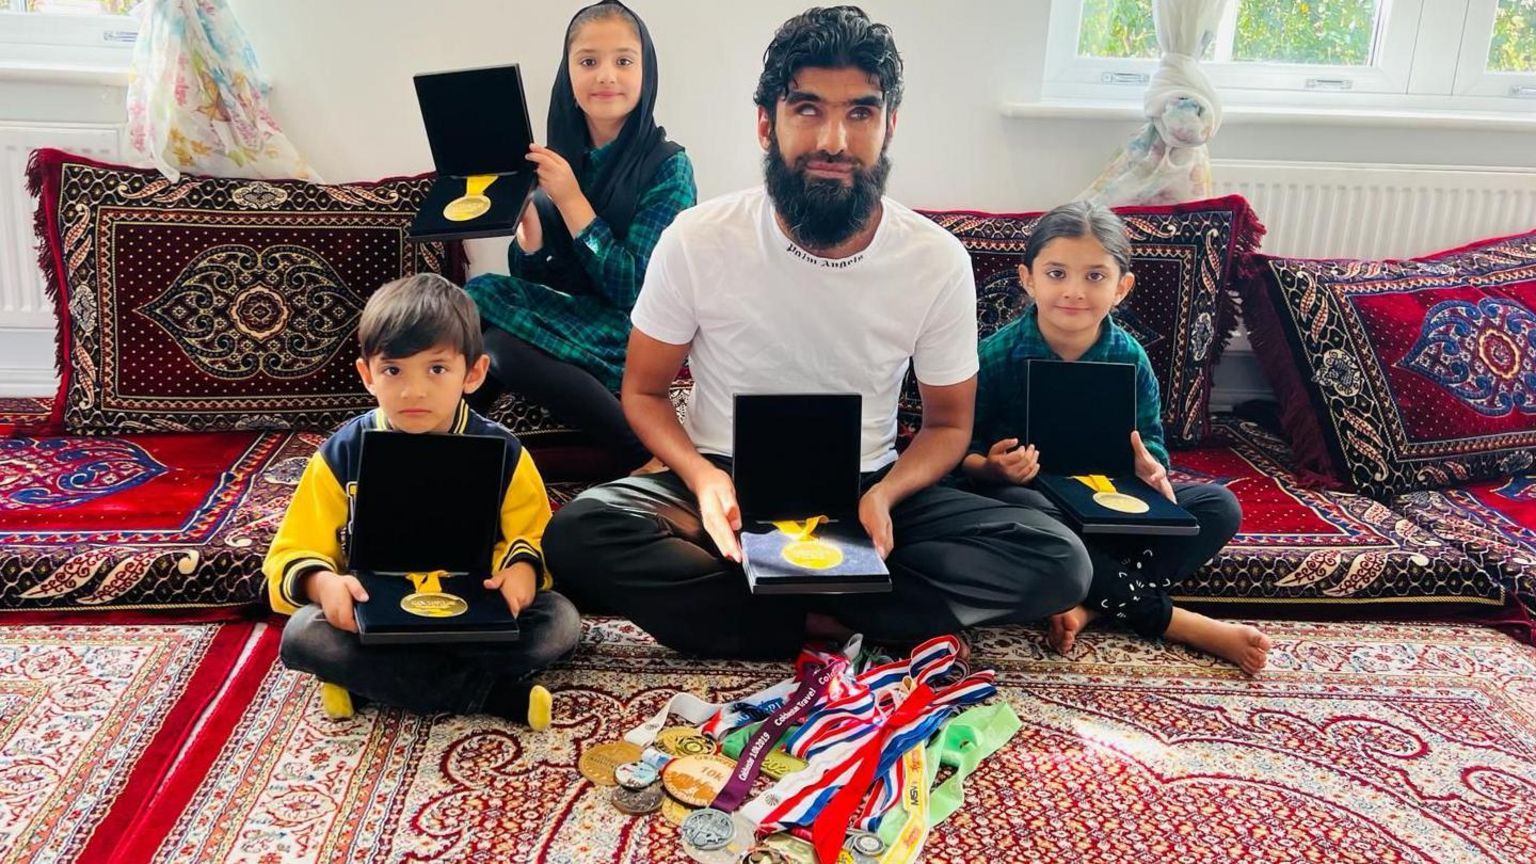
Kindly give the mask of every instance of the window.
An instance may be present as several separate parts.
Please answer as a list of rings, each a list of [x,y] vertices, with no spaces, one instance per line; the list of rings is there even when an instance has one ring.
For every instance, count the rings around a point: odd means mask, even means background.
[[[1253,103],[1423,105],[1490,110],[1536,111],[1536,0],[1230,0],[1214,38],[1202,51],[1203,68],[1232,104]],[[1159,57],[1151,0],[1052,0],[1044,94],[1057,98],[1138,99]]]
[[[0,0],[0,62],[28,65],[127,68],[139,27],[138,20],[130,14],[138,0]]]

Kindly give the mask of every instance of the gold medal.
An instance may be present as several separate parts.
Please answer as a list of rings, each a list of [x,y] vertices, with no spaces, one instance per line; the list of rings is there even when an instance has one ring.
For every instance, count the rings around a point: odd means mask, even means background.
[[[658,748],[669,755],[676,756],[712,755],[718,751],[718,745],[711,739],[695,728],[686,726],[675,726],[662,729],[657,735],[655,743]]]
[[[638,760],[642,749],[629,741],[618,740],[598,745],[584,752],[578,762],[579,771],[587,779],[600,786],[617,786],[616,773],[618,766]]]
[[[662,771],[662,782],[666,792],[683,804],[693,807],[704,807],[710,804],[729,780],[735,766],[735,761],[718,754],[679,757],[669,762]]]
[[[768,753],[763,762],[761,770],[771,779],[778,780],[785,776],[805,769],[809,765],[806,761],[790,754],[780,748]]]
[[[813,533],[816,528],[830,520],[822,515],[812,517],[802,522],[787,520],[773,522],[776,529],[789,536],[790,541],[780,552],[782,558],[790,564],[806,569],[821,570],[833,568],[843,562],[843,552],[836,545],[814,538]]]
[[[1135,514],[1146,513],[1150,508],[1148,504],[1140,499],[1130,495],[1118,492],[1098,492],[1093,495],[1092,500],[1101,506],[1120,513]]]
[[[1073,479],[1077,480],[1094,491],[1092,498],[1094,502],[1107,509],[1122,513],[1137,514],[1148,512],[1150,508],[1147,503],[1136,497],[1117,491],[1112,481],[1106,475],[1074,475]]]
[[[483,215],[491,209],[492,201],[482,193],[496,180],[496,175],[473,175],[466,178],[466,189],[464,195],[449,202],[442,211],[445,218],[451,221],[459,222],[473,220]]]
[[[661,815],[669,822],[676,826],[680,826],[687,817],[694,809],[680,802],[668,795],[663,797],[660,807]]]
[[[821,570],[833,568],[843,562],[843,552],[836,546],[821,540],[812,539],[792,543],[782,548],[781,555],[788,563],[806,569]]]
[[[416,588],[416,592],[401,598],[400,605],[403,610],[418,617],[439,618],[446,618],[458,616],[468,611],[468,605],[465,600],[455,595],[442,591],[440,577],[447,575],[447,571],[434,571],[426,573],[408,573],[407,576]]]

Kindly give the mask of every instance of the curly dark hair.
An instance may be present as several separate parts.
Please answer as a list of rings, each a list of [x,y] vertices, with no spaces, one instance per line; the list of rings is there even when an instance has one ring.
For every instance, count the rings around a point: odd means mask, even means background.
[[[881,87],[888,114],[899,107],[903,91],[902,76],[903,64],[890,29],[885,25],[872,22],[863,10],[855,6],[813,7],[781,25],[764,54],[764,66],[754,96],[754,102],[772,115],[778,100],[788,95],[791,81],[800,69],[808,67],[839,68],[856,67],[877,79]]]

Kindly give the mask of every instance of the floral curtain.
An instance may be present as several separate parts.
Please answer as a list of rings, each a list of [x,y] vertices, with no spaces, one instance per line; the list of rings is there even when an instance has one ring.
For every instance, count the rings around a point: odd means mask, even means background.
[[[173,181],[184,171],[223,177],[319,179],[279,128],[269,112],[266,83],[261,77],[254,51],[225,0],[145,0],[135,9],[142,23],[134,53],[127,99],[130,145]]]
[[[1221,125],[1221,108],[1214,88],[1197,61],[1214,39],[1228,0],[1155,0],[1153,10],[1157,38],[1162,54],[1158,68],[1151,77],[1144,99],[1145,126],[1127,142],[1111,163],[1080,197],[1111,205],[1164,204],[1207,198],[1211,193],[1210,159],[1207,145]]]

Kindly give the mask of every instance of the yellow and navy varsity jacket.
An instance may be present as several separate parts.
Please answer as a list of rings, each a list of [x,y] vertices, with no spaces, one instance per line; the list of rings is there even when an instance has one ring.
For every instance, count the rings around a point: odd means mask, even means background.
[[[347,573],[345,538],[355,493],[364,431],[389,428],[382,411],[376,409],[348,422],[327,440],[310,459],[263,564],[271,607],[277,612],[290,615],[309,601],[298,590],[302,576],[320,569]],[[461,400],[450,434],[471,434],[503,437],[507,448],[500,515],[500,537],[492,553],[493,569],[499,571],[521,560],[531,563],[539,577],[541,591],[553,586],[542,560],[541,539],[551,516],[547,493],[534,461],[515,436],[505,428],[476,414]]]

